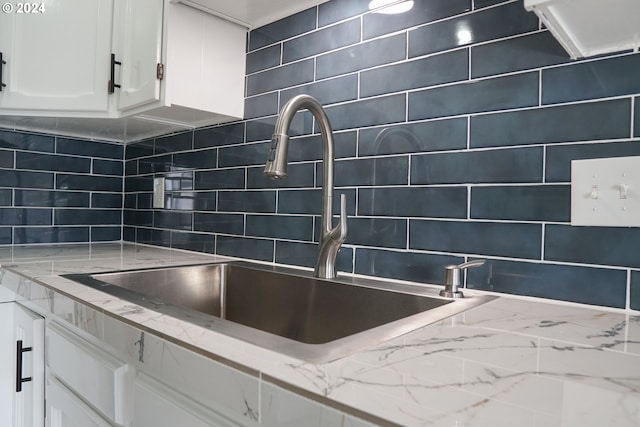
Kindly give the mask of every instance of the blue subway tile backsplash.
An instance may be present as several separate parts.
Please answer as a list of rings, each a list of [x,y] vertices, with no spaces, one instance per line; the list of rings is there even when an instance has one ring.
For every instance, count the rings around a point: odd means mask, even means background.
[[[149,139],[126,145],[0,130],[0,244],[41,244],[123,240],[307,267],[315,266],[321,201],[322,145],[317,124],[310,112],[298,113],[291,124],[288,180],[268,181],[262,174],[278,112],[292,96],[307,92],[324,104],[335,131],[335,170],[334,215],[339,212],[339,195],[345,193],[350,232],[338,256],[339,271],[421,282],[441,282],[443,266],[478,258],[487,258],[487,264],[466,274],[466,287],[640,311],[640,237],[636,228],[570,227],[571,160],[603,157],[640,156],[640,53],[624,52],[573,61],[533,14],[525,10],[522,0],[416,0],[410,13],[391,16],[368,10],[369,0],[332,0],[248,33],[244,120]],[[153,177],[166,177],[164,209],[152,208]]]
[[[3,130],[0,134],[0,223],[0,244],[42,244],[111,241],[122,239],[123,195],[123,169],[124,147],[120,144]]]

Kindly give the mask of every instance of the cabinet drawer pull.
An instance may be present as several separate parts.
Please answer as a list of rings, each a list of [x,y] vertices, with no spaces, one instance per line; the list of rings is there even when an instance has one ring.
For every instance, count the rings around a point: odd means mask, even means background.
[[[3,81],[3,65],[7,64],[5,63],[7,62],[3,60],[3,54],[4,53],[0,52],[0,91],[2,91],[5,86],[6,88],[6,84]]]
[[[121,66],[123,64],[120,62],[115,60],[115,54],[111,53],[110,66],[110,79],[108,83],[108,92],[109,94],[113,94],[115,92],[115,88],[120,88],[121,86],[120,85],[115,83],[115,66],[117,65]]]
[[[22,378],[23,357],[23,353],[31,351],[34,349],[31,347],[23,347],[23,341],[18,339],[16,349],[16,361],[17,359],[16,368],[16,392],[22,392],[22,383],[32,381],[32,377]]]

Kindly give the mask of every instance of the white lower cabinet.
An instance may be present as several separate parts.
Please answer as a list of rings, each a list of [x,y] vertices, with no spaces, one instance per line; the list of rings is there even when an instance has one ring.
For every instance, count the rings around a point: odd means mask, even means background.
[[[54,377],[50,377],[47,381],[47,396],[46,400],[47,410],[47,427],[111,427],[112,425],[99,414],[85,403],[80,398]]]
[[[12,302],[0,303],[0,343],[3,349],[0,353],[0,425],[4,427],[38,427],[44,425],[44,407],[43,403],[44,395],[44,318],[16,303]]]

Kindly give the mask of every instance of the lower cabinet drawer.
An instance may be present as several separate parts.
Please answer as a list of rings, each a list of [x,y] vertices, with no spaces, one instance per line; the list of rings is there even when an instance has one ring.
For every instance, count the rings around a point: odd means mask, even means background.
[[[83,402],[62,384],[53,377],[47,380],[46,387],[47,387],[46,412],[46,427],[110,427],[113,426]]]
[[[131,370],[127,364],[111,356],[80,337],[58,326],[54,323],[47,324],[46,341],[47,348],[46,362],[49,375],[54,377],[71,390],[80,398],[88,403],[113,422],[126,425],[129,412],[126,407],[129,402]]]

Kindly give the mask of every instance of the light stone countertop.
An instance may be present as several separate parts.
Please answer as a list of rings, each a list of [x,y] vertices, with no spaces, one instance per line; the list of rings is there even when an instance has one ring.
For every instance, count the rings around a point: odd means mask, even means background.
[[[19,299],[37,302],[35,287],[43,284],[49,294],[45,305],[57,316],[53,302],[54,296],[71,297],[76,303],[89,307],[110,318],[115,318],[231,365],[273,380],[327,404],[352,408],[398,425],[415,426],[636,426],[640,425],[640,314],[601,310],[582,306],[511,297],[503,297],[461,314],[427,326],[378,346],[329,363],[318,365],[300,361],[132,304],[63,278],[61,274],[105,271],[222,261],[230,258],[135,244],[104,243],[100,244],[0,248],[1,284],[19,295]],[[98,335],[107,333],[108,322],[91,318],[76,326]],[[6,290],[0,287],[0,299]]]

